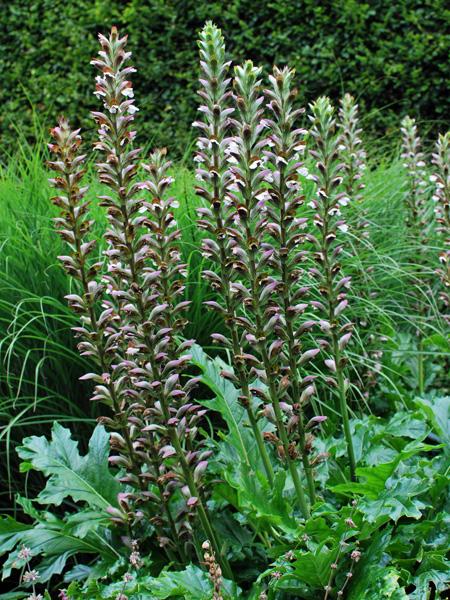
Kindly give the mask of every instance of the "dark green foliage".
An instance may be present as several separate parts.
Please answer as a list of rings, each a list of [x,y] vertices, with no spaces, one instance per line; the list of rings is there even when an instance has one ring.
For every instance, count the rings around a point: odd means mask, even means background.
[[[193,41],[206,20],[211,19],[222,27],[235,62],[248,58],[267,67],[286,64],[296,68],[301,95],[309,102],[320,94],[328,94],[335,100],[345,91],[355,95],[371,127],[385,133],[397,128],[397,115],[407,113],[428,121],[431,127],[446,120],[450,107],[446,84],[447,59],[450,45],[446,32],[450,11],[445,0],[429,0],[425,2],[376,0],[372,2],[296,0],[254,3],[247,0],[232,0],[225,5],[219,1],[132,0],[127,2],[100,0],[37,0],[25,3],[13,0],[3,8],[0,26],[0,69],[2,73],[0,129],[3,133],[2,152],[10,152],[5,140],[12,140],[15,127],[22,124],[32,136],[30,100],[38,111],[47,113],[50,124],[62,110],[73,122],[77,114],[83,116],[83,125],[91,130],[87,109],[95,107],[91,79],[94,69],[88,64],[96,49],[96,31],[107,31],[113,23],[130,34],[130,47],[136,54],[135,64],[140,73],[136,91],[139,106],[152,118],[139,125],[142,138],[175,148],[179,156],[192,136],[190,125],[195,116],[197,77],[197,51]]]

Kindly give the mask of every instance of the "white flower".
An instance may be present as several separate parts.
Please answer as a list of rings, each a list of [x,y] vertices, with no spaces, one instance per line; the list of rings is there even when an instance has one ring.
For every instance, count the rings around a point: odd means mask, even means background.
[[[282,163],[287,165],[287,162],[285,158],[281,156],[277,156],[276,159],[276,163],[278,164]]]
[[[346,206],[350,203],[350,199],[348,197],[344,197],[344,198],[339,199],[339,201],[338,201],[341,206]]]
[[[205,162],[205,158],[202,155],[198,154],[193,158],[194,162],[199,163],[203,163]]]
[[[306,177],[308,177],[309,173],[308,169],[305,167],[299,167],[301,168],[297,169],[297,173],[301,176]]]
[[[341,232],[346,233],[347,233],[349,228],[347,224],[340,224],[342,225],[338,225],[338,228]]]
[[[312,201],[308,202],[308,206],[314,209],[315,207],[316,209],[316,203],[313,199]]]
[[[300,185],[297,181],[293,181],[291,180],[286,182],[286,185],[288,189],[292,189],[297,191],[300,189]]]
[[[329,215],[332,216],[339,216],[341,215],[341,211],[335,206],[331,208],[330,208],[328,212]]]
[[[425,167],[426,165],[426,163],[422,160],[417,162],[417,167]]]
[[[32,552],[31,552],[30,548],[27,547],[23,545],[21,549],[18,553],[18,557],[19,559],[28,561],[32,556]]]
[[[27,571],[23,574],[22,579],[24,583],[29,583],[37,581],[39,578],[39,573],[37,570],[33,569],[34,570]]]
[[[201,139],[196,142],[197,147],[201,150],[208,149],[210,149],[212,145],[210,140],[202,139]]]
[[[239,147],[235,140],[231,140],[226,148],[225,147],[224,154],[227,155],[227,156],[233,153],[238,153],[239,151]]]
[[[261,201],[264,201],[269,200],[272,198],[267,190],[263,190],[265,191],[259,192],[256,196],[256,198]]]
[[[434,182],[433,183],[437,181],[437,176],[435,175],[431,175],[429,178],[430,182]]]
[[[265,175],[264,180],[265,181],[269,183],[273,183],[273,175],[270,173],[269,173]]]
[[[227,159],[226,159],[229,164],[237,164],[238,162],[237,158],[231,154],[227,156]]]
[[[256,159],[251,162],[249,166],[250,169],[253,170],[262,165],[262,161],[260,159]]]
[[[133,105],[130,105],[128,108],[128,114],[133,115],[137,112],[140,111],[138,110],[140,109]]]
[[[122,95],[129,98],[133,98],[134,96],[133,88],[131,87],[126,87],[121,91]]]

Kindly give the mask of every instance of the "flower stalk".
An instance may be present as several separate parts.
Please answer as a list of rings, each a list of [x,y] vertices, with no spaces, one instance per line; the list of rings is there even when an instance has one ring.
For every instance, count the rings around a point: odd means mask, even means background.
[[[426,239],[424,234],[427,230],[427,222],[425,212],[425,199],[424,194],[426,186],[426,178],[424,154],[421,150],[421,141],[418,133],[418,129],[414,119],[407,116],[401,121],[402,145],[402,152],[401,157],[404,161],[404,167],[406,168],[409,180],[408,188],[405,195],[406,217],[406,224],[411,230],[411,235],[417,238],[421,243],[425,243]]]
[[[230,219],[230,208],[227,194],[235,183],[228,167],[230,115],[235,110],[229,106],[230,91],[229,64],[225,59],[225,46],[222,34],[216,26],[209,21],[201,32],[199,43],[202,74],[200,81],[202,88],[198,91],[203,103],[199,108],[203,119],[194,123],[201,131],[197,144],[198,150],[195,159],[198,165],[196,177],[199,182],[196,188],[197,194],[207,201],[208,205],[199,210],[199,225],[214,237],[203,241],[203,252],[206,257],[214,262],[217,268],[217,272],[207,270],[203,273],[211,282],[212,286],[219,294],[223,304],[209,303],[210,307],[220,312],[230,333],[230,341],[218,335],[213,336],[216,342],[223,344],[232,352],[234,368],[241,393],[240,401],[246,410],[250,424],[269,483],[273,483],[273,468],[258,423],[241,341],[237,324],[238,300],[232,289],[232,283],[234,278],[230,256],[230,239],[226,232]]]
[[[342,323],[342,315],[348,303],[346,290],[350,287],[350,277],[342,276],[339,256],[344,248],[339,237],[348,231],[348,226],[342,217],[341,208],[347,205],[349,200],[345,192],[339,191],[342,181],[343,166],[339,159],[340,136],[336,134],[336,122],[334,116],[334,110],[328,98],[321,97],[311,105],[311,143],[310,154],[316,161],[317,173],[315,177],[317,192],[312,204],[316,211],[314,222],[319,231],[318,236],[308,236],[316,247],[315,258],[318,267],[311,272],[317,279],[321,300],[311,303],[325,316],[320,322],[321,329],[329,340],[324,344],[330,356],[324,362],[331,375],[325,380],[338,391],[339,411],[343,422],[344,436],[346,441],[351,480],[356,480],[356,464],[347,403],[347,393],[349,382],[345,374],[346,359],[345,348],[349,342],[352,334],[352,323]]]
[[[185,272],[185,265],[181,264],[178,243],[180,232],[176,227],[173,211],[175,203],[174,198],[166,198],[166,191],[171,183],[171,178],[166,175],[171,163],[165,159],[165,151],[157,151],[152,154],[149,165],[144,166],[151,176],[143,185],[150,194],[151,201],[146,204],[152,218],[150,222],[154,237],[149,244],[149,252],[159,277],[154,279],[154,293],[158,298],[160,332],[164,333],[164,339],[154,347],[159,351],[152,361],[152,376],[156,381],[166,379],[163,393],[159,392],[154,404],[153,422],[162,417],[159,427],[152,424],[144,427],[144,431],[153,431],[157,428],[168,435],[171,447],[165,447],[165,454],[170,457],[173,449],[179,463],[179,471],[176,471],[179,482],[185,486],[184,493],[188,496],[187,505],[196,510],[204,530],[222,564],[224,572],[228,578],[232,576],[230,567],[226,558],[221,551],[221,544],[211,524],[211,520],[206,506],[202,479],[207,467],[207,460],[212,452],[201,449],[201,444],[195,445],[198,432],[198,421],[205,413],[199,405],[188,403],[188,395],[196,383],[196,379],[188,378],[185,384],[181,385],[181,378],[185,366],[191,357],[186,352],[193,341],[186,341],[178,345],[176,338],[181,333],[187,321],[181,316],[190,303],[176,300],[184,293],[184,286],[181,279]]]
[[[251,308],[250,314],[238,318],[237,322],[250,349],[244,356],[248,366],[267,386],[265,398],[269,400],[279,438],[277,442],[279,455],[286,463],[292,478],[300,510],[304,518],[309,518],[309,509],[296,463],[298,453],[295,444],[290,443],[284,417],[291,412],[291,407],[283,401],[286,391],[285,380],[281,377],[280,356],[284,344],[278,333],[278,325],[282,318],[274,295],[279,285],[278,281],[268,273],[269,262],[273,252],[271,247],[265,245],[263,239],[267,224],[266,197],[268,193],[263,186],[265,180],[270,178],[268,170],[263,168],[262,150],[266,143],[263,134],[265,125],[261,122],[264,98],[261,94],[260,68],[254,66],[250,60],[242,66],[236,66],[234,84],[237,115],[233,122],[236,133],[230,151],[231,170],[235,185],[229,194],[233,212],[233,226],[229,227],[228,232],[232,240],[233,268],[239,280],[233,284],[237,296],[245,307]]]
[[[84,172],[85,155],[79,153],[82,140],[78,130],[72,130],[67,120],[62,116],[57,126],[50,131],[54,141],[48,146],[57,159],[48,163],[57,174],[56,178],[50,179],[50,183],[61,192],[51,200],[60,209],[60,216],[54,220],[58,231],[70,250],[70,255],[59,257],[67,273],[78,282],[80,294],[69,294],[66,298],[72,310],[79,315],[82,322],[81,326],[73,329],[81,340],[78,346],[80,353],[91,358],[99,368],[100,373],[89,373],[80,378],[92,380],[97,384],[93,399],[102,401],[114,411],[114,417],[108,420],[108,425],[124,439],[120,460],[130,465],[135,477],[139,471],[138,463],[122,408],[125,401],[120,370],[113,367],[118,352],[116,328],[117,315],[111,306],[103,303],[103,311],[98,315],[98,303],[104,300],[104,285],[97,280],[103,265],[101,261],[93,262],[90,257],[95,247],[95,241],[91,236],[93,221],[89,219],[89,203],[84,199],[89,187],[81,185]]]
[[[443,248],[439,255],[439,259],[441,266],[437,271],[443,286],[440,296],[442,303],[444,312],[444,319],[450,323],[450,131],[445,134],[440,134],[436,143],[435,151],[432,156],[432,163],[434,167],[434,173],[430,178],[435,187],[433,198],[435,205],[436,230],[443,240]]]
[[[408,176],[408,186],[405,194],[406,224],[410,229],[412,243],[419,242],[419,247],[427,243],[429,230],[428,207],[425,201],[425,192],[427,187],[424,155],[421,149],[421,140],[418,134],[418,129],[414,119],[407,116],[401,121],[402,145],[402,152],[401,157]],[[413,286],[415,308],[418,314],[419,326],[417,330],[418,342],[417,364],[418,380],[418,392],[422,395],[425,390],[424,357],[423,350],[423,326],[425,319],[426,304],[422,299],[422,291],[418,291],[417,286]],[[419,269],[418,277],[423,284],[424,278],[423,269]],[[421,266],[419,257],[419,267]]]
[[[109,243],[107,254],[111,262],[111,275],[108,281],[124,315],[122,333],[126,346],[127,359],[123,362],[135,390],[129,392],[134,401],[128,421],[137,433],[136,443],[143,461],[153,467],[154,474],[142,473],[141,477],[157,483],[175,544],[180,530],[186,535],[190,530],[189,521],[183,520],[177,530],[166,499],[175,489],[179,489],[186,500],[186,512],[195,511],[222,564],[227,576],[231,576],[231,570],[213,530],[202,494],[202,482],[210,452],[204,451],[196,441],[199,420],[205,413],[199,406],[189,402],[189,395],[197,380],[187,377],[182,381],[190,357],[186,352],[193,341],[177,342],[187,321],[181,316],[190,303],[180,299],[184,292],[185,265],[181,263],[178,242],[180,234],[173,212],[174,198],[166,198],[166,192],[173,180],[168,174],[170,164],[165,157],[165,151],[154,151],[146,168],[149,173],[149,179],[143,183],[136,180],[138,151],[131,147],[136,133],[130,129],[136,112],[132,86],[128,76],[135,70],[125,64],[131,54],[125,51],[126,37],[120,38],[114,27],[109,38],[99,36],[102,49],[97,60],[91,61],[103,73],[97,80],[96,94],[104,100],[105,113],[92,113],[99,126],[100,141],[95,145],[105,156],[106,162],[98,163],[100,178],[113,192],[113,196],[102,196],[102,204],[107,207],[110,227],[106,236]],[[147,202],[140,196],[147,192],[150,196]],[[143,495],[154,499],[150,491]],[[184,518],[184,511],[178,516]]]
[[[293,86],[295,71],[288,68],[280,69],[274,67],[273,73],[269,78],[271,86],[266,92],[271,118],[264,121],[269,130],[268,149],[263,153],[267,160],[265,166],[271,171],[267,173],[269,196],[266,205],[268,218],[267,229],[273,239],[274,245],[270,261],[274,274],[279,282],[277,289],[280,299],[280,319],[278,330],[283,343],[288,365],[287,376],[289,384],[287,390],[294,413],[288,430],[296,423],[299,437],[299,449],[307,482],[311,503],[315,502],[315,486],[312,466],[310,460],[311,444],[307,436],[303,414],[304,406],[314,392],[310,377],[302,379],[301,368],[320,351],[316,349],[302,353],[302,336],[309,331],[312,323],[299,322],[308,305],[304,300],[309,290],[301,284],[305,269],[299,268],[306,258],[306,252],[299,249],[305,238],[306,219],[297,216],[304,200],[298,174],[303,168],[300,158],[305,149],[305,137],[306,131],[295,126],[304,109],[294,109],[293,104],[298,92]]]
[[[366,168],[366,153],[363,147],[361,136],[362,130],[359,126],[359,116],[358,105],[352,95],[347,93],[340,101],[339,116],[338,126],[341,133],[339,148],[340,155],[343,165],[343,188],[348,196],[354,203],[358,213],[357,221],[351,226],[356,236],[356,240],[359,244],[362,239],[367,239],[369,236],[368,223],[363,205],[363,196],[362,192],[365,187],[363,179]]]
[[[104,157],[106,161],[97,163],[99,178],[111,191],[112,195],[101,195],[101,205],[106,208],[109,226],[105,235],[108,245],[105,255],[108,262],[108,273],[103,277],[120,318],[120,328],[118,333],[123,353],[120,364],[126,381],[136,388],[136,383],[132,369],[135,365],[132,358],[146,360],[151,344],[148,321],[154,308],[152,294],[152,276],[146,273],[147,238],[142,234],[147,222],[143,213],[145,207],[141,198],[136,196],[141,190],[141,184],[137,179],[139,149],[134,149],[132,144],[136,134],[132,127],[137,109],[134,103],[134,91],[129,76],[136,70],[126,64],[131,54],[125,51],[127,36],[120,38],[117,29],[113,28],[108,38],[99,34],[101,49],[98,58],[90,62],[102,73],[96,79],[96,96],[103,101],[105,112],[93,112],[92,116],[98,125],[99,140],[94,146]],[[139,503],[152,501],[158,514],[161,506],[168,522],[173,542],[169,544],[162,527],[160,514],[152,519],[157,530],[160,543],[173,559],[173,551],[178,535],[168,503],[169,494],[163,488],[163,467],[157,442],[152,434],[143,439],[138,426],[142,408],[136,400],[137,392],[130,387],[127,391],[127,402],[123,406],[133,438],[133,446],[142,464],[147,464],[149,469],[121,479],[125,482],[138,485],[142,493],[138,497],[128,496]],[[149,481],[158,487],[159,498],[147,490]],[[122,440],[116,437],[115,446],[120,448]],[[145,391],[139,390],[141,396],[145,396]],[[182,550],[180,557],[185,558]]]

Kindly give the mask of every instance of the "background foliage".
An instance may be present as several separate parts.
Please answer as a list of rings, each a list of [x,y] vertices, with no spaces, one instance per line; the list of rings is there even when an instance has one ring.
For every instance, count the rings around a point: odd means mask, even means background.
[[[179,156],[191,138],[190,125],[196,114],[197,49],[194,40],[206,19],[212,19],[223,28],[230,54],[237,60],[249,58],[266,66],[287,63],[296,68],[303,101],[310,101],[322,93],[337,99],[344,90],[358,97],[367,125],[385,134],[396,128],[399,114],[409,113],[424,120],[435,130],[450,109],[450,100],[446,90],[446,65],[450,44],[446,29],[450,16],[448,5],[444,0],[355,1],[277,0],[256,3],[249,0],[230,0],[225,7],[222,1],[167,0],[37,0],[26,2],[13,0],[5,5],[0,24],[0,69],[2,73],[0,129],[3,138],[2,153],[8,151],[7,139],[12,141],[17,124],[32,138],[32,106],[46,113],[49,125],[62,110],[72,119],[78,114],[84,115],[83,127],[92,128],[87,109],[93,109],[91,58],[95,52],[97,31],[106,30],[114,23],[129,33],[136,54],[134,62],[140,73],[136,91],[140,106],[152,118],[139,125],[147,140],[175,148]]]

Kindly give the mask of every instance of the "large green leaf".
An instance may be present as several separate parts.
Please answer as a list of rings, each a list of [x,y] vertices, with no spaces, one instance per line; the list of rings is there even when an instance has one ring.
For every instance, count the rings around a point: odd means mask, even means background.
[[[32,525],[23,524],[17,521],[13,518],[9,516],[0,517],[0,555],[11,550],[19,543],[22,538],[23,534],[31,529]]]
[[[299,584],[305,584],[315,589],[323,590],[329,579],[331,569],[331,565],[336,559],[338,549],[329,547],[323,542],[318,545],[314,551],[295,552],[295,560],[292,564],[293,570],[279,579],[276,585],[276,589],[293,590],[295,588],[294,580]]]
[[[126,586],[126,595],[132,600],[165,600],[171,598],[178,598],[186,600],[211,600],[213,592],[213,586],[207,573],[191,563],[182,571],[164,571],[157,577],[139,577]],[[223,600],[237,600],[242,597],[240,590],[234,582],[223,580]],[[123,590],[123,583],[115,583],[105,587],[101,592],[101,598],[116,598],[118,593]]]
[[[298,530],[298,524],[294,517],[292,507],[289,501],[289,487],[292,488],[292,483],[284,470],[275,474],[274,485],[268,483],[252,432],[249,427],[246,411],[238,401],[239,393],[232,383],[221,375],[222,370],[231,370],[220,358],[210,359],[200,347],[195,345],[191,348],[192,362],[202,371],[201,380],[215,395],[215,399],[199,401],[211,410],[219,412],[227,424],[228,432],[220,442],[216,459],[221,463],[220,474],[234,491],[233,494],[222,486],[218,486],[216,492],[236,507],[240,511],[245,513],[249,519],[258,521],[262,525],[279,527],[289,534],[295,534]],[[266,421],[261,420],[263,430],[271,427]]]
[[[279,528],[288,534],[294,535],[298,534],[299,524],[294,516],[292,506],[284,492],[285,488],[287,474],[283,471],[280,471],[275,474],[273,483],[271,486],[265,481],[258,481],[256,477],[250,473],[243,473],[238,486],[238,507],[252,518],[261,521],[268,526],[274,526]]]
[[[15,548],[8,556],[3,565],[3,580],[9,576],[13,568],[22,568],[23,564],[18,557],[18,553],[22,545],[30,548],[34,557],[42,559],[36,568],[40,571],[40,581],[46,582],[55,574],[61,574],[69,558],[77,554],[87,554],[96,555],[109,562],[117,559],[119,555],[108,541],[105,531],[99,527],[95,521],[90,521],[90,528],[85,528],[83,537],[78,537],[70,523],[59,518],[49,512],[38,513],[38,517],[33,524],[25,528],[9,517],[0,519],[0,531],[4,532],[0,539],[4,542],[0,548],[0,555],[12,549],[11,544],[14,539]],[[90,514],[87,514],[85,519],[89,519]]]
[[[231,369],[220,358],[210,359],[199,345],[193,345],[190,351],[192,362],[201,370],[201,382],[209,388],[216,397],[211,400],[202,400],[198,402],[212,410],[219,412],[227,424],[228,432],[227,441],[237,452],[240,460],[248,468],[254,468],[256,456],[256,445],[248,425],[246,412],[238,400],[239,392],[232,383],[221,375],[222,371]]]
[[[425,476],[422,468],[417,460],[411,463],[408,459],[421,452],[427,452],[435,450],[438,446],[432,446],[413,441],[405,446],[391,462],[374,466],[357,468],[358,481],[334,486],[331,490],[351,497],[355,495],[360,496],[358,503],[358,509],[364,514],[370,523],[375,523],[378,519],[385,520],[391,519],[396,521],[403,516],[418,519],[422,516],[422,511],[429,503],[426,498],[430,488],[434,483],[434,479]]]
[[[360,418],[351,420],[351,429],[356,462],[360,465],[377,465],[381,463],[387,463],[395,459],[408,443],[408,438],[413,440],[417,443],[425,438],[430,429],[423,414],[418,411],[414,413],[408,412],[398,412],[387,422],[379,417],[372,415],[367,415]],[[334,450],[337,457],[345,456],[347,452],[345,439],[341,437],[332,442],[328,450]]]
[[[449,450],[450,438],[450,396],[446,396],[442,397],[436,397],[431,399],[419,398],[415,400],[416,405],[422,410],[431,424],[435,432],[447,446],[447,451]]]
[[[88,454],[80,456],[77,442],[72,439],[70,431],[55,422],[52,431],[52,438],[50,442],[44,437],[33,436],[24,439],[22,446],[18,448],[18,454],[23,459],[22,470],[34,469],[42,472],[48,479],[46,486],[36,499],[42,504],[60,505],[66,497],[71,497],[75,502],[84,501],[92,508],[105,509],[110,505],[117,506],[117,496],[120,490],[120,484],[112,475],[108,469],[109,435],[101,424],[96,427],[89,442]]]
[[[442,592],[450,587],[450,562],[442,555],[435,553],[428,553],[421,561],[421,563],[410,582],[416,586],[415,591],[410,596],[410,600],[420,600],[427,597],[428,592],[430,588],[430,583],[434,584],[437,593]]]
[[[350,600],[409,600],[410,596],[406,592],[404,588],[399,582],[400,574],[395,568],[391,567],[374,565],[366,572],[364,581],[357,585],[352,587],[347,597]]]

